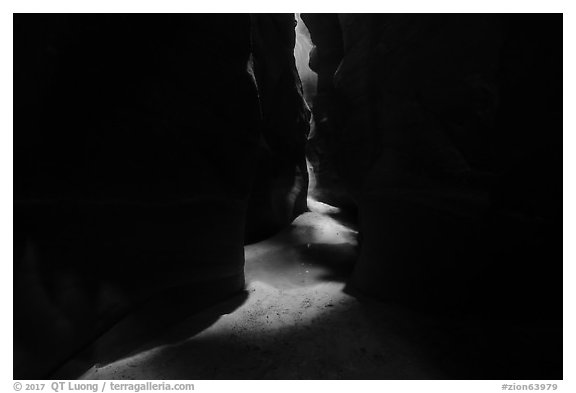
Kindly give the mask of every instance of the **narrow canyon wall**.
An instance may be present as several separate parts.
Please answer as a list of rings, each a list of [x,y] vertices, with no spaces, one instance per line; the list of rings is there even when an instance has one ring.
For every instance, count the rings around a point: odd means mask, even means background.
[[[295,217],[307,209],[306,202],[308,178],[304,151],[309,130],[310,113],[305,100],[302,86],[296,66],[294,54],[296,41],[295,32],[296,21],[294,14],[252,14],[252,34],[254,74],[257,82],[262,119],[258,158],[258,166],[255,185],[252,190],[247,217],[246,240],[252,242],[266,238],[290,224]]]
[[[135,306],[153,299],[187,303],[192,311],[244,289],[244,239],[262,239],[290,222],[305,206],[307,177],[303,152],[309,116],[294,63],[294,15],[185,15],[16,15],[14,19],[14,276],[15,378],[44,378],[60,363],[114,323]]]
[[[525,316],[535,309],[543,318],[560,316],[562,271],[561,246],[562,46],[562,15],[326,14],[302,14],[315,46],[311,52],[310,67],[318,73],[318,95],[313,109],[317,127],[311,145],[322,152],[330,172],[325,175],[338,178],[359,209],[361,244],[360,255],[352,281],[355,287],[375,296],[430,309],[473,310],[498,308],[503,314],[514,308],[515,314]],[[530,283],[543,285],[534,291]]]

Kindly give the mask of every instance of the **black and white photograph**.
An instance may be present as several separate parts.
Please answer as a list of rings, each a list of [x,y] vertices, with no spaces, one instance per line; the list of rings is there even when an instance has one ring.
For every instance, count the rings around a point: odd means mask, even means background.
[[[100,391],[136,389],[135,380],[141,381],[140,391],[174,390],[207,391],[210,381],[503,381],[484,391],[523,390],[566,391],[564,310],[571,307],[565,294],[563,246],[564,14],[560,12],[421,12],[251,12],[189,12],[127,12],[121,12],[12,12],[11,103],[12,107],[10,228],[12,268],[5,279],[11,283],[12,331],[11,379],[5,391]],[[306,10],[286,3],[283,9]],[[296,390],[317,391],[304,385]]]

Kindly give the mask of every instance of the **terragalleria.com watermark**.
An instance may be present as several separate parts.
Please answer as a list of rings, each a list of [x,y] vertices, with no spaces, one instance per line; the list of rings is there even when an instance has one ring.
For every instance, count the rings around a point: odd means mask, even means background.
[[[62,392],[104,392],[108,391],[113,392],[135,392],[158,391],[178,391],[187,392],[194,391],[194,384],[190,383],[182,383],[152,382],[148,381],[144,382],[114,382],[110,381],[83,383],[85,382],[59,381],[55,381],[50,383],[27,383],[15,382],[13,387],[15,391],[52,391],[57,393]]]

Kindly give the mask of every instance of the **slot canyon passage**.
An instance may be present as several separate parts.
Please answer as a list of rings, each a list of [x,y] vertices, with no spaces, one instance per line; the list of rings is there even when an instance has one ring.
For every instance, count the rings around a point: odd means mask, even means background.
[[[562,379],[562,14],[14,14],[14,379]]]

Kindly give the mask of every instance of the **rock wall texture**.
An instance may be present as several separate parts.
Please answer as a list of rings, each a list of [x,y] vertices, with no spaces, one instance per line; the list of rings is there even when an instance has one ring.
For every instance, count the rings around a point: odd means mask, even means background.
[[[258,85],[259,99],[263,121],[259,147],[257,181],[252,191],[248,213],[246,240],[252,242],[266,238],[291,223],[296,216],[307,210],[306,201],[308,178],[304,151],[309,130],[310,112],[304,98],[302,85],[299,77],[294,58],[296,21],[293,14],[252,14],[253,58],[254,72]]]
[[[163,297],[200,307],[244,288],[244,238],[259,238],[288,223],[305,207],[306,171],[302,171],[308,117],[294,63],[293,15],[221,15],[16,15],[14,19],[14,119],[14,182],[15,378],[46,377],[55,366],[139,304]]]
[[[315,46],[310,56],[310,67],[318,73],[318,95],[314,104],[315,134],[310,142],[324,157],[359,208],[361,235],[360,255],[352,281],[353,285],[372,295],[425,308],[512,310],[519,316],[536,311],[540,316],[561,318],[562,283],[561,235],[562,57],[562,15],[548,15],[302,14]],[[530,285],[542,285],[537,291]]]

